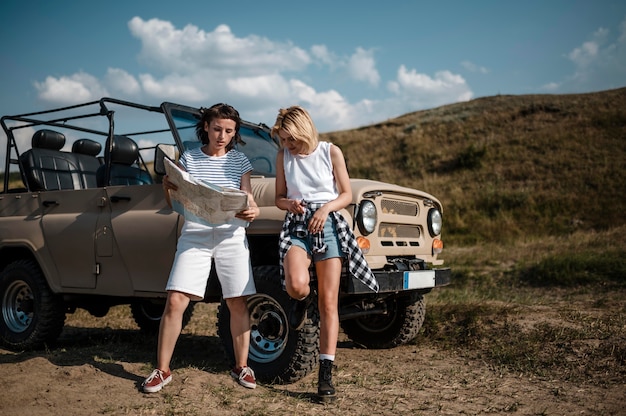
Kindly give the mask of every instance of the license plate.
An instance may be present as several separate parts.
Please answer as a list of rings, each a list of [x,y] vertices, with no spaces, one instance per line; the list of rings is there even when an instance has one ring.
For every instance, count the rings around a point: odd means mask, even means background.
[[[405,271],[403,278],[403,287],[405,290],[412,289],[431,288],[435,287],[435,270],[420,270],[418,271]]]

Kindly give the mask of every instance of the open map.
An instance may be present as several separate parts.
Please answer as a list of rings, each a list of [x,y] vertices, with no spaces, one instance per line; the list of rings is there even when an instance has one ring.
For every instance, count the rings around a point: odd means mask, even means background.
[[[178,189],[169,191],[173,210],[184,216],[188,213],[205,220],[210,224],[222,224],[227,223],[234,219],[236,213],[248,207],[248,195],[242,190],[221,187],[204,180],[199,180],[180,168],[172,160],[166,159],[165,166],[169,181],[177,185]]]

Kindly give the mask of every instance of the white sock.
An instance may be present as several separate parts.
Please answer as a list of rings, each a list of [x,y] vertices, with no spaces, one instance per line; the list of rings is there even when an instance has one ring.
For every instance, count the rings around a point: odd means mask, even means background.
[[[329,360],[334,362],[335,356],[336,355],[324,354],[320,354],[319,359],[321,360],[319,361],[325,360]]]

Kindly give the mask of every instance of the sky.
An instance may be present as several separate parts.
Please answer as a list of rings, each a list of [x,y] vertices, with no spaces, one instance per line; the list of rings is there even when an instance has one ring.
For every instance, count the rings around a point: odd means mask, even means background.
[[[3,56],[0,66],[0,115],[13,115],[111,97],[153,106],[165,101],[200,107],[224,101],[236,107],[245,120],[273,125],[278,109],[298,104],[308,109],[321,133],[363,127],[412,112],[487,96],[506,95],[584,93],[626,87],[626,0],[432,1],[390,0],[383,1],[319,0],[309,2],[264,0],[200,1],[110,0],[106,1],[36,0],[27,1],[4,0],[0,6],[0,44]]]

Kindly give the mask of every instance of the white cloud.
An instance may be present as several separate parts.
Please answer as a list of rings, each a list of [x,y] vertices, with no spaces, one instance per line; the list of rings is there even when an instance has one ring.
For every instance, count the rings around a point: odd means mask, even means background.
[[[294,92],[299,102],[309,110],[317,126],[320,131],[325,131],[344,128],[350,125],[354,122],[354,111],[352,107],[342,95],[335,90],[331,90],[323,92],[317,92],[311,87],[300,81],[292,80],[290,83],[290,87]]]
[[[78,103],[112,95],[116,98],[151,102],[170,101],[199,106],[221,101],[235,105],[243,116],[252,121],[273,122],[279,108],[299,103],[308,107],[320,131],[329,131],[356,127],[394,117],[410,111],[471,98],[472,92],[463,78],[448,71],[437,72],[433,77],[400,67],[397,78],[388,83],[391,97],[365,97],[352,102],[340,91],[315,85],[308,70],[313,64],[317,64],[317,70],[332,72],[342,71],[342,75],[354,83],[365,83],[373,87],[380,85],[381,77],[377,69],[373,50],[358,47],[351,56],[338,56],[325,45],[314,45],[307,51],[289,42],[281,42],[254,35],[238,38],[227,25],[219,25],[210,33],[190,24],[178,30],[172,23],[158,19],[144,20],[135,16],[128,23],[129,31],[140,43],[139,62],[143,67],[140,73],[132,73],[126,68],[110,67],[100,81],[96,76],[82,72],[60,77],[47,77],[44,82],[36,84],[40,99],[54,103]],[[372,94],[381,92],[371,88]]]
[[[109,88],[113,93],[119,93],[123,94],[136,95],[140,93],[141,87],[136,78],[124,70],[117,68],[108,68],[105,78],[105,81]]]
[[[600,45],[603,39],[597,39],[597,40],[585,42],[579,47],[576,48],[568,54],[568,58],[572,61],[579,67],[586,67],[592,63],[598,56],[600,49]],[[606,29],[600,29],[599,32],[603,35],[598,38],[606,38]]]
[[[555,82],[550,82],[541,86],[541,90],[549,92],[557,91],[560,86],[560,84]]]
[[[357,48],[356,52],[350,57],[348,65],[348,73],[358,81],[364,81],[373,86],[377,86],[380,80],[380,76],[377,70],[373,56],[373,52],[365,50],[361,48]]]
[[[188,25],[179,31],[169,22],[157,19],[144,20],[135,16],[128,24],[132,34],[140,40],[142,46],[140,56],[143,61],[166,72],[191,73],[209,67],[224,74],[247,75],[262,74],[271,71],[298,71],[310,64],[310,57],[306,51],[289,43],[274,42],[264,37],[250,35],[244,38],[237,38],[227,25],[220,25],[212,32],[206,32],[193,25]]]
[[[48,76],[44,82],[35,82],[34,85],[37,90],[41,99],[55,103],[64,104],[70,104],[78,102],[84,102],[98,99],[104,96],[109,95],[105,87],[103,87],[97,78],[89,74],[82,72],[69,76],[63,76],[59,78]]]
[[[486,74],[490,71],[485,67],[481,66],[475,64],[470,61],[465,60],[461,62],[461,66],[467,70],[471,72],[477,72],[482,74]]]
[[[436,72],[434,78],[426,74],[418,73],[415,69],[409,70],[402,64],[398,70],[396,80],[389,82],[388,89],[393,93],[404,100],[408,103],[412,103],[417,108],[424,108],[425,105],[432,106],[461,101],[466,101],[472,98],[473,94],[463,77],[446,70]]]
[[[337,56],[330,52],[325,45],[315,45],[311,47],[311,53],[316,60],[332,68],[333,68],[338,60]]]
[[[212,91],[209,83],[202,82],[196,77],[181,76],[174,73],[158,79],[149,74],[143,74],[139,76],[140,81],[143,91],[147,96],[162,100],[179,100],[185,102],[199,103],[207,98]]]
[[[566,58],[574,64],[575,72],[560,83],[559,90],[563,92],[580,91],[590,91],[622,87],[626,84],[626,17],[621,23],[618,29],[618,35],[612,40],[610,30],[605,28],[599,28],[592,34],[591,39],[585,41],[567,54]]]
[[[246,97],[260,97],[264,98],[273,95],[278,95],[286,98],[289,95],[286,81],[283,77],[277,74],[269,74],[252,77],[246,77],[232,78],[227,80],[226,83],[229,91],[234,93],[239,96]]]
[[[373,50],[368,50],[358,47],[352,55],[347,57],[341,57],[328,50],[327,45],[314,45],[311,49],[311,54],[314,58],[313,62],[318,64],[327,66],[331,71],[343,70],[353,81],[364,82],[374,87],[378,86],[380,79],[380,75],[376,67]]]

